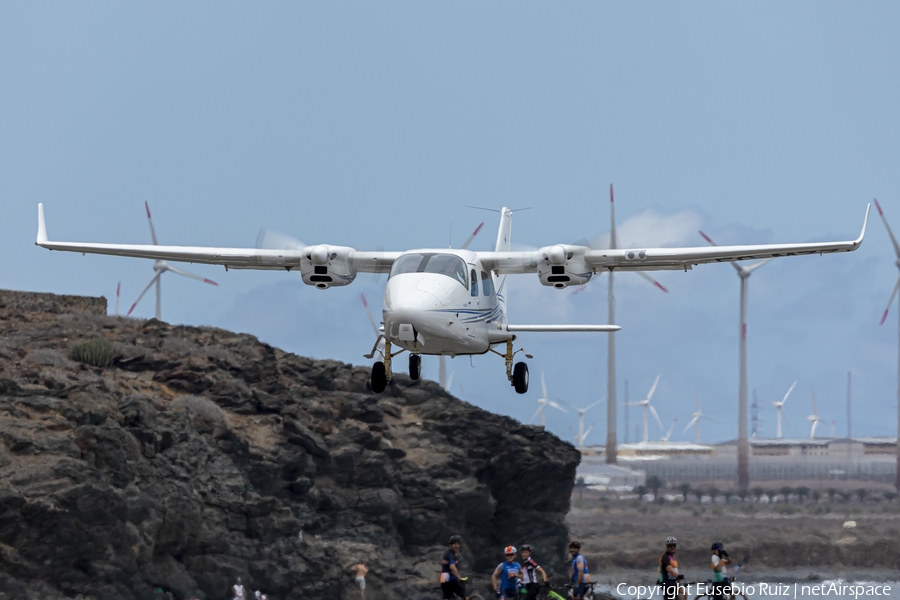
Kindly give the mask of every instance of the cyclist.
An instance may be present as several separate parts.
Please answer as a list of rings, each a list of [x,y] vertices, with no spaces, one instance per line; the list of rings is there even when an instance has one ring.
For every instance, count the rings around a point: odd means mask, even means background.
[[[459,552],[461,541],[461,536],[457,535],[452,535],[449,540],[448,544],[449,548],[444,554],[441,565],[441,575],[440,579],[442,592],[442,596],[444,600],[453,600],[458,597],[461,598],[467,598],[463,579],[460,575],[458,570]]]
[[[714,592],[717,596],[724,597],[726,589],[731,582],[727,576],[727,566],[733,563],[720,542],[714,542],[711,547],[712,554],[711,561],[711,567],[713,571]]]
[[[665,539],[666,551],[659,559],[659,569],[658,584],[663,587],[663,591],[664,595],[667,600],[672,600],[676,597],[678,589],[678,582],[684,579],[683,575],[679,574],[678,567],[678,562],[675,556],[677,545],[677,540],[674,536],[670,536]]]
[[[588,590],[590,582],[589,570],[585,558],[580,554],[581,544],[577,541],[571,541],[568,547],[572,560],[571,564],[573,569],[572,582],[573,585],[572,592],[574,600],[583,600],[585,595]]]
[[[543,583],[547,583],[548,579],[545,572],[534,559],[532,555],[532,547],[528,544],[524,544],[520,550],[522,557],[522,578],[527,594],[524,600],[535,600],[539,592],[539,584],[536,576],[541,575]]]
[[[491,579],[494,590],[500,599],[515,599],[518,595],[518,584],[520,579],[521,567],[515,560],[517,549],[513,546],[508,546],[504,548],[505,562],[499,564],[492,574]]]

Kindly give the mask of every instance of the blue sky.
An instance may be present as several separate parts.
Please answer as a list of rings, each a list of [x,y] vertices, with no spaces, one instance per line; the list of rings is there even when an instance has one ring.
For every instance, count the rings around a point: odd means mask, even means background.
[[[614,184],[623,244],[697,245],[701,227],[722,244],[855,238],[867,203],[875,196],[900,230],[900,78],[896,77],[898,5],[894,3],[569,3],[561,7],[531,3],[168,3],[6,3],[0,8],[0,247],[8,258],[0,271],[0,287],[112,297],[120,279],[126,309],[153,274],[149,261],[55,254],[34,247],[37,202],[45,202],[51,238],[142,243],[150,240],[142,203],[149,201],[161,243],[247,246],[264,225],[309,241],[394,249],[461,243],[480,220],[490,219],[473,249],[489,249],[497,227],[490,214],[464,209],[464,205],[533,207],[514,218],[513,241],[534,246],[601,236],[609,229],[607,186]],[[775,431],[771,402],[800,380],[786,408],[793,435],[805,435],[814,390],[822,418],[844,432],[846,372],[854,371],[854,433],[889,434],[896,432],[897,309],[883,328],[877,325],[897,275],[889,241],[875,212],[865,244],[856,254],[777,260],[754,273],[750,286],[749,343],[750,384],[762,402],[763,433]],[[697,387],[705,412],[719,422],[703,429],[707,442],[736,435],[738,278],[727,264],[657,275],[672,293],[664,295],[633,274],[618,277],[620,402],[625,378],[635,400],[662,374],[655,402],[664,422],[688,423]],[[379,308],[383,282],[364,275],[351,287],[323,292],[305,287],[294,274],[191,268],[221,283],[217,289],[168,274],[163,281],[163,316],[172,323],[209,324],[249,332],[290,351],[362,364],[373,342],[359,293]],[[606,339],[599,335],[528,335],[533,381],[545,370],[551,395],[582,406],[605,394]],[[536,277],[521,276],[510,290],[510,319],[520,322],[605,322],[605,276],[577,296],[540,286]],[[520,397],[507,386],[500,358],[452,360],[455,393],[485,408],[526,419],[535,411],[540,385]],[[571,437],[572,416],[554,413],[547,425],[561,436]],[[603,407],[587,413],[598,428],[588,441],[604,438]],[[135,313],[152,317],[152,296]],[[426,361],[426,375],[436,376],[436,360]]]

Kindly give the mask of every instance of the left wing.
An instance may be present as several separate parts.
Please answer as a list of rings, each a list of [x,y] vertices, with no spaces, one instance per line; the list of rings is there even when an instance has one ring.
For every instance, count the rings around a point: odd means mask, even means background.
[[[36,245],[52,250],[131,257],[182,262],[222,265],[227,269],[300,270],[305,276],[308,271],[313,276],[333,277],[326,287],[348,284],[357,272],[387,273],[401,252],[380,252],[358,251],[349,247],[323,244],[280,249],[200,247],[69,242],[50,241],[47,234],[43,204],[38,204],[38,229]],[[323,275],[315,270],[324,268],[329,272]],[[340,278],[343,283],[334,278]]]
[[[484,265],[499,274],[519,274],[539,272],[543,269],[548,271],[552,267],[564,267],[566,272],[586,274],[609,270],[647,271],[652,270],[687,270],[698,264],[841,252],[855,251],[864,239],[870,206],[867,206],[863,226],[858,238],[848,241],[808,243],[670,248],[645,248],[596,250],[583,246],[564,244],[544,247],[538,250],[526,252],[478,252],[479,257]]]

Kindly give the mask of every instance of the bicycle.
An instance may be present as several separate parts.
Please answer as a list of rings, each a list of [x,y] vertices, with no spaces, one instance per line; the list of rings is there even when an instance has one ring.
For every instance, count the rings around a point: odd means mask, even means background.
[[[568,583],[554,590],[549,583],[541,584],[541,588],[538,594],[538,600],[569,600],[574,598],[573,590],[576,586],[572,583]],[[593,589],[593,584],[588,584],[588,588],[582,600],[594,600]]]

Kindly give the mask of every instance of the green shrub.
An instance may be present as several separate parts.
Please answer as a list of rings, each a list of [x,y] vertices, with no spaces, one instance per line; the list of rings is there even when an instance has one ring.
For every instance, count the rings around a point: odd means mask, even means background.
[[[105,339],[100,338],[77,344],[70,348],[68,355],[69,359],[87,364],[93,366],[102,368],[111,365],[115,355],[112,343]]]

